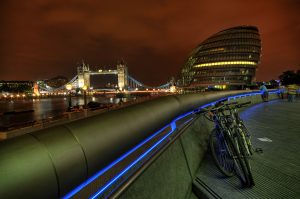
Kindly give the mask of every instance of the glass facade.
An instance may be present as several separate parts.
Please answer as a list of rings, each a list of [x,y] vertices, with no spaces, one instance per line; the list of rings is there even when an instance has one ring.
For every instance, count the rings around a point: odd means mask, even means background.
[[[181,74],[180,85],[187,87],[196,87],[218,85],[244,85],[252,82],[255,78],[255,73],[258,63],[259,65],[261,54],[261,41],[258,28],[253,26],[238,26],[217,33],[207,39],[192,51],[186,63],[182,69]]]

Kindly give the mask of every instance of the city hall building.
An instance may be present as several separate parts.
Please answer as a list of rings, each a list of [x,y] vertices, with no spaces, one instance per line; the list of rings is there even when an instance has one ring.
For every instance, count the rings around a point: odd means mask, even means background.
[[[181,72],[180,84],[181,86],[193,88],[197,87],[218,86],[222,88],[232,85],[242,86],[250,83],[255,80],[255,73],[261,57],[261,41],[258,28],[253,26],[238,26],[221,31],[211,36],[195,48],[190,55]]]

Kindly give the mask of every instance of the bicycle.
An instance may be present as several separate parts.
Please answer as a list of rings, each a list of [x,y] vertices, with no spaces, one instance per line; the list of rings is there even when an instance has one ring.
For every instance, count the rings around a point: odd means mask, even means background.
[[[212,155],[218,169],[226,176],[230,177],[236,174],[239,178],[243,186],[249,187],[254,185],[253,177],[251,172],[251,168],[248,160],[249,154],[247,150],[248,145],[245,145],[246,138],[242,129],[238,124],[242,125],[242,120],[238,116],[236,109],[237,107],[241,107],[249,103],[241,103],[239,104],[236,102],[224,104],[223,102],[227,101],[227,98],[209,109],[203,108],[195,112],[197,114],[205,113],[204,116],[211,121],[215,122],[215,127],[210,136],[210,147]]]
[[[230,113],[226,116],[232,120],[229,124],[234,136],[233,139],[238,149],[240,154],[241,154],[246,167],[246,171],[248,176],[248,180],[247,185],[249,186],[253,186],[255,185],[253,177],[251,170],[251,167],[249,161],[249,156],[253,154],[253,151],[250,139],[250,134],[245,125],[243,121],[239,116],[237,109],[245,106],[251,103],[249,100],[248,102],[240,103],[236,103],[236,102],[228,104],[225,104],[226,108],[226,110]]]
[[[236,124],[240,130],[241,132],[242,139],[246,146],[247,154],[249,155],[253,155],[253,148],[251,142],[251,135],[247,128],[246,127],[243,120],[240,117],[237,110],[239,109],[237,108],[241,108],[249,104],[251,104],[251,101],[247,101],[249,102],[240,103],[240,104],[237,103],[231,104],[231,107],[228,107],[228,109],[232,118],[234,118],[236,122]],[[225,105],[227,105],[226,103]]]

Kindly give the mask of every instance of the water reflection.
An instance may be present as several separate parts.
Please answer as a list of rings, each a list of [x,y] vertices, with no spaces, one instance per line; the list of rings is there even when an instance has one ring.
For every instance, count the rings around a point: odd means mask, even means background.
[[[22,123],[32,121],[38,121],[44,119],[52,118],[63,114],[67,110],[68,106],[68,98],[41,98],[39,99],[22,99],[13,101],[5,100],[0,102],[0,126],[8,126]],[[116,104],[120,102],[120,99],[116,98],[99,97],[95,97],[87,96],[87,102],[92,101],[103,103],[109,103]],[[83,97],[72,97],[72,106],[83,105],[84,101]],[[7,112],[18,111],[24,111],[27,110],[35,110],[32,112],[23,113],[15,114],[7,114]]]

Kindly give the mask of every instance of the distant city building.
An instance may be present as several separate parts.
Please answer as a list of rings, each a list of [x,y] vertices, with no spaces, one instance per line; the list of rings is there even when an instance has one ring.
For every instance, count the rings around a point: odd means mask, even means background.
[[[31,92],[33,88],[34,82],[32,81],[0,81],[0,91],[3,92],[10,92],[14,93],[21,92],[19,93],[26,92]]]
[[[188,59],[181,72],[181,77],[179,81],[179,85],[186,87],[204,87],[217,85],[221,88],[224,88],[228,85],[238,85],[240,86],[248,84],[255,80],[255,74],[257,66],[260,62],[261,50],[261,41],[258,28],[253,26],[238,26],[218,32],[201,43],[198,47],[193,50]]]
[[[67,80],[69,79],[63,76],[58,76],[44,81],[47,85],[53,88],[58,88],[63,86],[68,83],[69,80]]]

